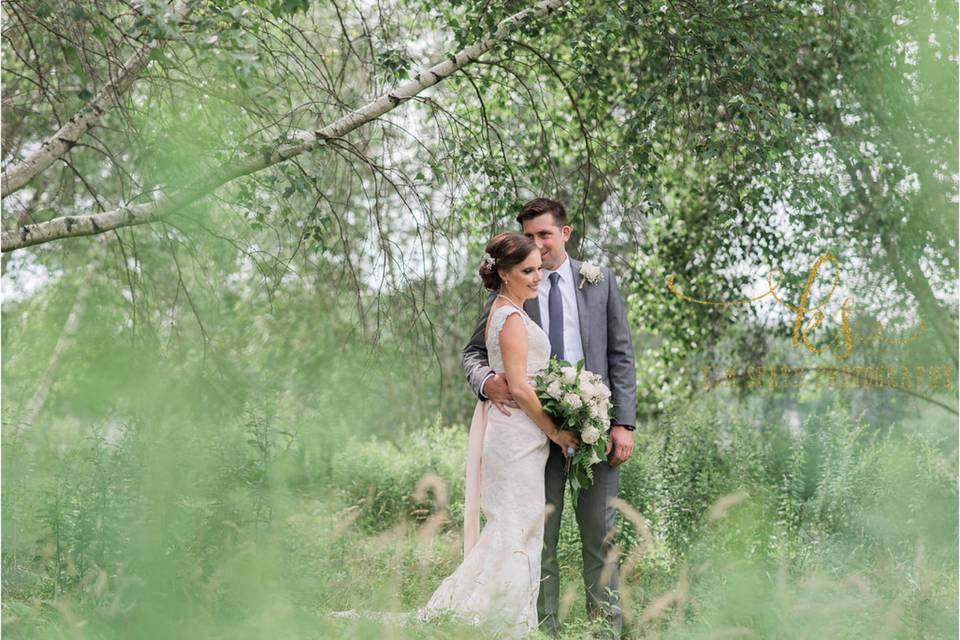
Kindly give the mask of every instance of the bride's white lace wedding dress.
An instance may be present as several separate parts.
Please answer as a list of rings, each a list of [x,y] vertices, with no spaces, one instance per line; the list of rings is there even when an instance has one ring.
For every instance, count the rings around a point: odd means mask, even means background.
[[[510,636],[520,636],[535,630],[538,624],[536,607],[539,589],[545,502],[544,471],[549,452],[549,439],[520,408],[512,409],[509,417],[494,408],[487,411],[480,466],[479,503],[486,520],[485,526],[457,569],[440,584],[425,607],[416,613],[419,620],[427,620],[438,613],[450,612],[476,623],[492,624]],[[531,377],[546,368],[550,354],[549,336],[524,312],[509,304],[493,310],[486,338],[489,363],[494,372],[504,372],[499,335],[509,315],[520,314],[528,337],[527,372]]]

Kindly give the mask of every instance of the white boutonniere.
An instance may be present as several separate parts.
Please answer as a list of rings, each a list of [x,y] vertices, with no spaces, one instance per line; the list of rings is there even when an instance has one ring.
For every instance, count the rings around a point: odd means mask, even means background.
[[[578,288],[582,288],[585,282],[589,282],[591,284],[595,284],[599,282],[603,279],[604,275],[599,267],[591,263],[583,262],[581,265],[581,281]]]

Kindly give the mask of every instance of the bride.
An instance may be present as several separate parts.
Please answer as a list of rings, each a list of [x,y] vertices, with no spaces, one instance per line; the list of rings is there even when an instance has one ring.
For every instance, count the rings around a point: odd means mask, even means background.
[[[489,311],[485,337],[490,366],[507,378],[513,398],[522,411],[512,411],[510,415],[488,410],[489,402],[478,403],[470,433],[465,503],[464,560],[452,574],[444,579],[417,617],[423,622],[447,611],[476,623],[490,623],[515,637],[536,630],[545,505],[544,474],[551,439],[571,456],[580,442],[572,431],[559,430],[543,409],[529,379],[545,368],[551,353],[548,335],[523,311],[523,301],[536,297],[540,279],[541,256],[533,240],[519,234],[503,233],[489,241],[479,273],[486,288],[497,293]],[[486,526],[479,532],[479,509],[486,518]]]

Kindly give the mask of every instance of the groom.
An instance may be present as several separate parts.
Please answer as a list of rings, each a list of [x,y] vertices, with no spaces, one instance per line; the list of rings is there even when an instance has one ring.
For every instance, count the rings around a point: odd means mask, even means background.
[[[610,556],[615,510],[610,501],[619,493],[619,466],[632,454],[636,407],[636,381],[634,355],[624,307],[614,277],[608,268],[600,268],[602,279],[582,277],[582,263],[569,257],[564,247],[571,234],[562,202],[540,197],[525,204],[517,218],[524,234],[534,240],[541,253],[543,278],[537,297],[526,301],[525,310],[550,336],[551,354],[573,363],[585,358],[585,368],[600,375],[611,391],[614,412],[606,460],[593,466],[594,483],[581,491],[575,510],[582,543],[583,575],[590,617],[605,616],[618,639],[623,625],[617,589],[618,572],[617,558]],[[546,502],[554,508],[545,521],[538,613],[541,629],[555,636],[559,634],[559,583],[557,553],[565,485],[565,459],[559,447],[551,442],[545,473]],[[463,356],[463,368],[474,391],[509,416],[511,410],[520,410],[510,395],[505,377],[494,373],[489,366],[484,337],[487,316],[494,296],[491,295]]]

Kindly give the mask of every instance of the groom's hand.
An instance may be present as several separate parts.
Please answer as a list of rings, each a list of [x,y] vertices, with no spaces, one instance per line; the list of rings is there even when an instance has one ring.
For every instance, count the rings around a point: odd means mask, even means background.
[[[622,426],[614,425],[611,429],[605,453],[608,456],[612,450],[614,454],[609,463],[613,468],[626,461],[632,453],[634,444],[633,441],[633,432]]]
[[[506,416],[511,415],[508,408],[519,408],[510,393],[506,378],[504,375],[498,373],[488,379],[485,383],[482,391],[498,410]]]

